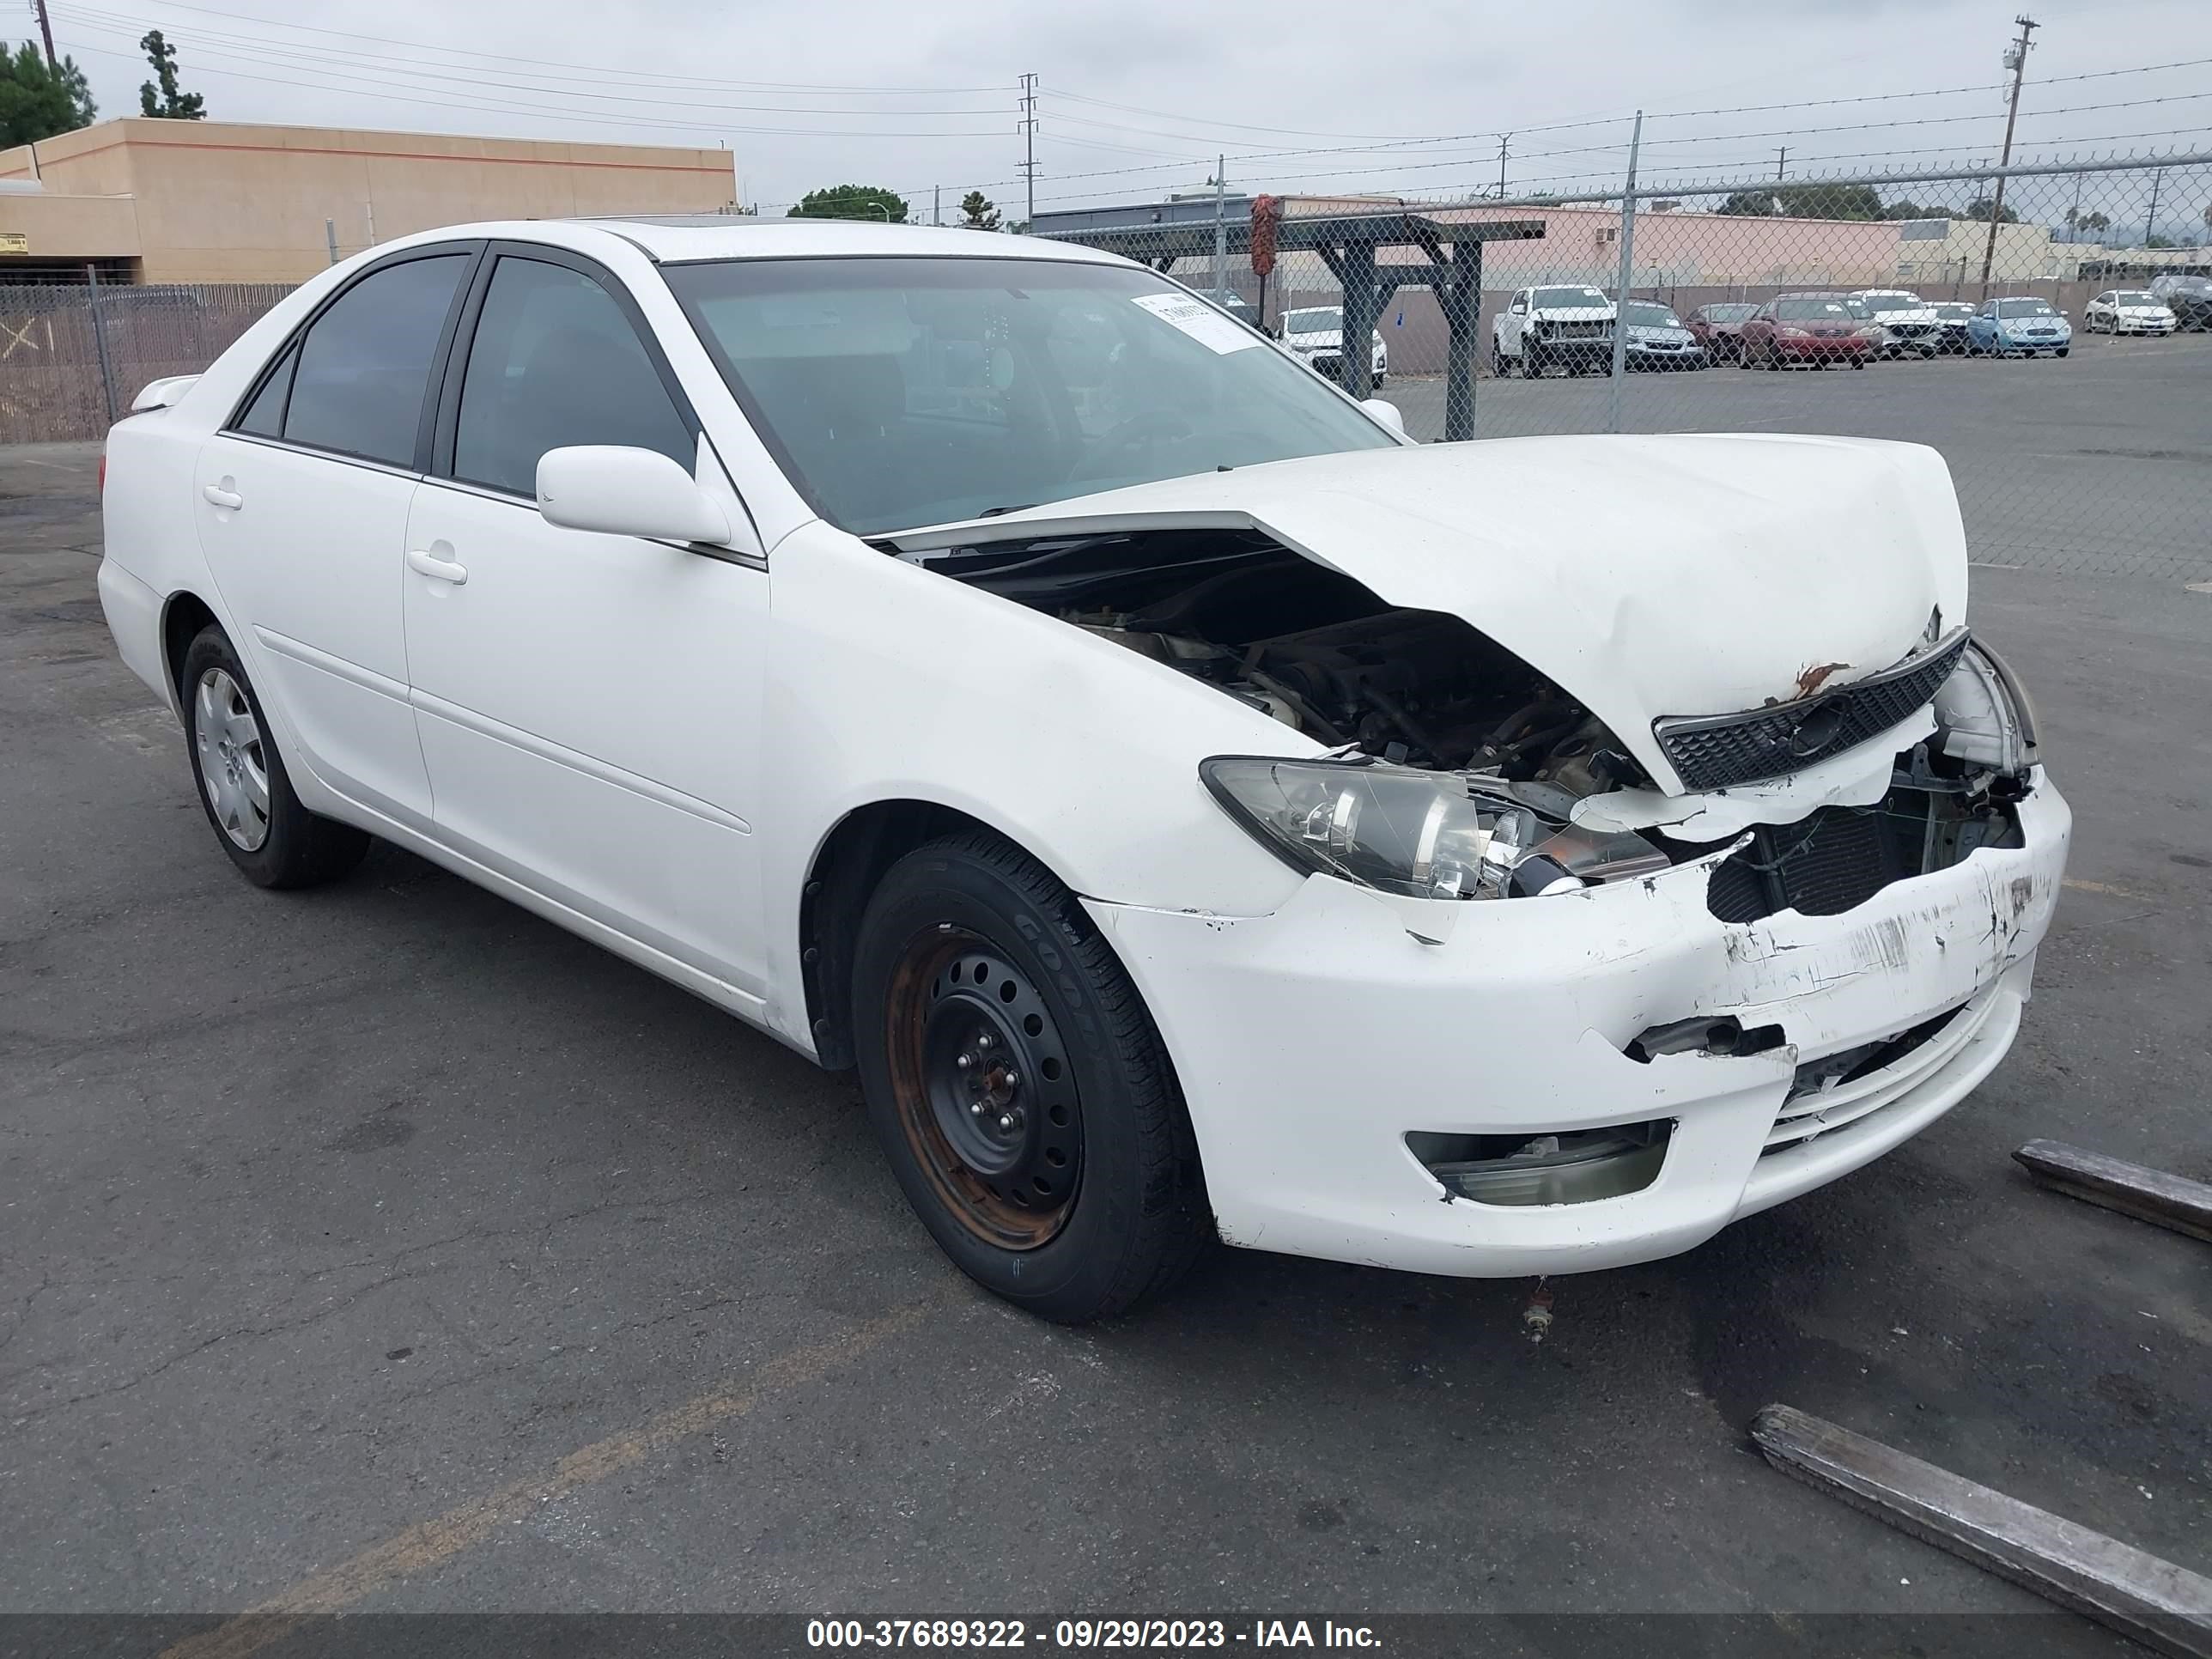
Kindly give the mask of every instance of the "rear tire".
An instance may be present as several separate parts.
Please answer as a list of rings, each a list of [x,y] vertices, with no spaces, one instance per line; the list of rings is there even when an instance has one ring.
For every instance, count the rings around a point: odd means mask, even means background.
[[[872,894],[861,923],[853,974],[855,1048],[870,1117],[908,1204],[945,1254],[975,1282],[1024,1310],[1054,1322],[1080,1323],[1117,1314],[1164,1289],[1188,1268],[1213,1232],[1194,1139],[1164,1047],[1138,992],[1079,903],[1033,859],[980,831],[939,840],[901,859]]]
[[[219,626],[210,624],[188,647],[179,678],[187,751],[203,809],[223,849],[246,878],[264,888],[293,890],[337,880],[360,863],[372,840],[366,831],[307,811],[295,792],[254,690],[230,641]]]

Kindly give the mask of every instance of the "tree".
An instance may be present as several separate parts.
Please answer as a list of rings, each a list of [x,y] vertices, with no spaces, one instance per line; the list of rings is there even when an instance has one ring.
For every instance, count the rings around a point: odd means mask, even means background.
[[[31,143],[88,125],[94,120],[96,112],[84,75],[71,58],[64,58],[58,67],[50,69],[40,52],[27,40],[12,52],[0,41],[0,149]]]
[[[851,219],[885,222],[905,222],[908,215],[908,205],[903,198],[885,188],[854,184],[846,184],[807,192],[786,216]]]
[[[2077,241],[2082,230],[2100,234],[2108,228],[2110,222],[2106,216],[2095,212],[2084,213],[2079,208],[2069,208],[2063,221],[2069,229],[2069,243]]]
[[[1744,216],[1782,216],[1848,221],[1872,221],[1887,216],[1873,186],[1813,183],[1783,185],[1733,192],[1717,210],[1723,214]]]
[[[1884,221],[1897,222],[1916,220],[1949,219],[1956,216],[1956,210],[1934,204],[1918,204],[1906,198],[1885,205],[1880,216]]]
[[[963,217],[958,222],[961,228],[988,231],[1000,230],[1002,218],[993,203],[979,191],[971,191],[965,195],[959,204]]]
[[[1960,216],[1972,221],[1986,223],[1990,221],[1994,206],[1993,198],[1983,194],[1975,198],[1963,211]],[[2015,223],[2020,222],[2018,214],[2010,208],[2005,208],[2000,216],[2001,222]]]
[[[152,29],[139,42],[155,71],[156,80],[141,83],[141,113],[147,118],[196,120],[204,118],[203,94],[181,93],[179,89],[175,49],[167,42],[161,30]]]

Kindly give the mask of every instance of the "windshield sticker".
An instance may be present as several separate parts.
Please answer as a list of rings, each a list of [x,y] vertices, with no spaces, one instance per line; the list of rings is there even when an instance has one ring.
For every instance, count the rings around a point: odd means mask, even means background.
[[[1218,354],[1225,354],[1260,345],[1261,336],[1194,297],[1169,294],[1133,296],[1133,302],[1164,320]]]

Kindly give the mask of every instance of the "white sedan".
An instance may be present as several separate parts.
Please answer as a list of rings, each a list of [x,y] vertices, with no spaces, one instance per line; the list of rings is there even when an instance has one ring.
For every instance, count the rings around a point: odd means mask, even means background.
[[[2098,295],[2083,307],[2083,331],[2162,335],[2172,333],[2178,325],[2175,314],[2161,300],[2144,290],[2112,290]]]
[[[175,709],[216,844],[252,883],[298,888],[344,877],[375,836],[448,867],[858,1077],[884,1151],[921,1219],[962,1269],[1012,1303],[1062,1321],[1113,1313],[1169,1282],[1207,1241],[1465,1276],[1583,1271],[1659,1257],[1873,1160],[1960,1103],[2011,1045],[2062,876],[2070,817],[2037,759],[2030,707],[2008,671],[1967,633],[1966,547],[1948,472],[1930,449],[1865,440],[1695,435],[1408,446],[1384,405],[1358,405],[1257,335],[1139,265],[1072,246],[906,227],[635,221],[483,224],[400,240],[317,276],[195,379],[158,383],[108,441],[100,595],[123,659]]]

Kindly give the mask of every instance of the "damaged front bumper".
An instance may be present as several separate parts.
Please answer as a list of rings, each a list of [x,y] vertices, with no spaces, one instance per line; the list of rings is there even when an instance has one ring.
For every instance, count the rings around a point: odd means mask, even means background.
[[[1500,1276],[1588,1271],[1650,1260],[1692,1248],[1729,1223],[1856,1170],[1923,1128],[1978,1086],[2011,1045],[2062,878],[2072,820],[2064,801],[2039,772],[2017,807],[2022,845],[1982,848],[1950,867],[1895,881],[1842,915],[1807,915],[1788,909],[1745,924],[1720,921],[1708,908],[1707,888],[1721,854],[1644,878],[1532,899],[1452,902],[1395,898],[1325,877],[1311,878],[1273,915],[1241,920],[1086,902],[1145,996],[1175,1061],[1203,1154],[1209,1194],[1224,1237],[1238,1245],[1448,1275]],[[1572,1202],[1484,1202],[1468,1198],[1431,1148],[1560,1138],[1569,1146],[1628,1125],[1663,1143],[1663,1156],[1644,1149],[1636,1189]],[[1706,1020],[1764,1036],[1753,1052],[1648,1051],[1639,1038]]]

